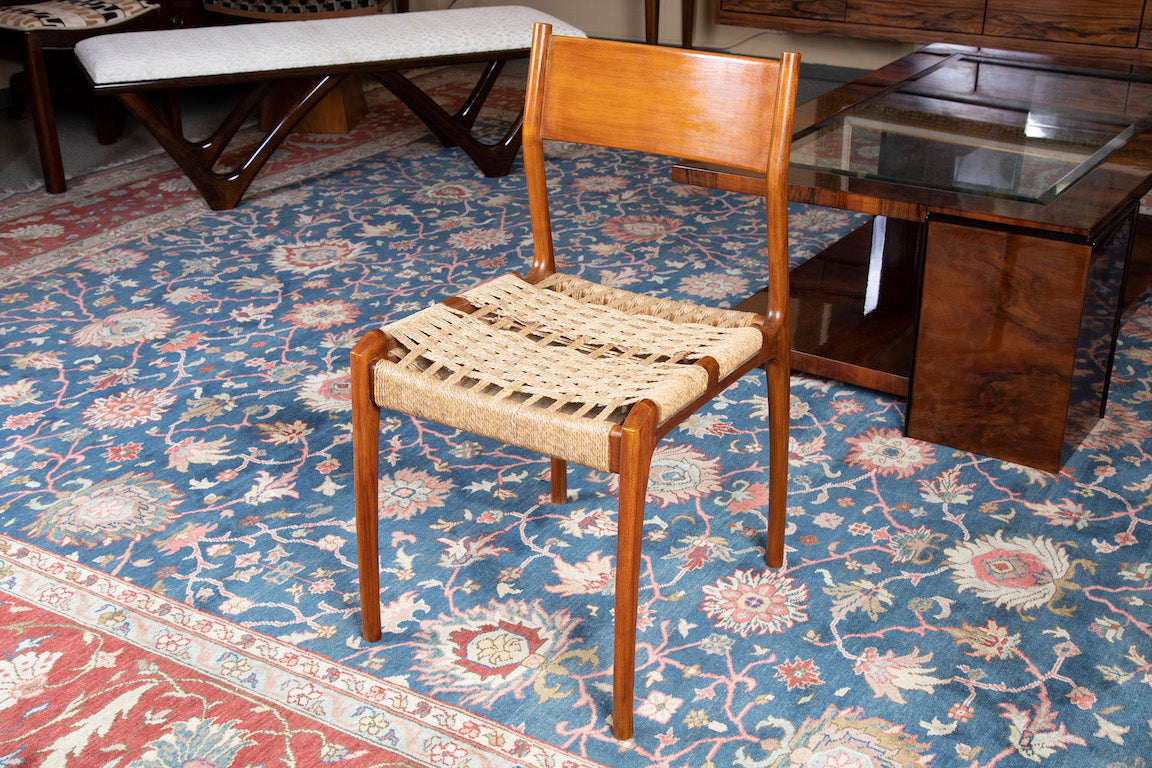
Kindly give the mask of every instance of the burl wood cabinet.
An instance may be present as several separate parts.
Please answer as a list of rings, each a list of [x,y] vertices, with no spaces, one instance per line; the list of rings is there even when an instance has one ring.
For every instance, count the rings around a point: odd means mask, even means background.
[[[716,0],[715,13],[717,23],[799,32],[920,43],[945,42],[984,47],[1124,60],[1136,64],[1152,65],[1152,0],[880,0]]]

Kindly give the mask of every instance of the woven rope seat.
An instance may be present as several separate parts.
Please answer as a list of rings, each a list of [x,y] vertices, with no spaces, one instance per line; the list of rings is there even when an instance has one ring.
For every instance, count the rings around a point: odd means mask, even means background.
[[[657,407],[659,424],[706,392],[710,375],[700,359],[712,358],[721,378],[760,351],[763,337],[750,313],[708,308],[631,293],[557,272],[536,285],[509,274],[461,294],[460,301],[434,305],[382,328],[399,344],[389,354],[398,364],[375,366],[375,396],[379,405],[605,471],[609,469],[609,435],[635,402],[649,398]]]

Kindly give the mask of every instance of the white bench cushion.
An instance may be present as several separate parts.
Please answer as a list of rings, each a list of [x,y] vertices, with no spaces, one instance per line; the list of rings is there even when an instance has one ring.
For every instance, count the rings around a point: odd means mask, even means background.
[[[533,23],[540,21],[552,24],[554,35],[586,37],[581,30],[545,13],[522,6],[494,6],[352,17],[274,22],[110,34],[82,40],[75,48],[76,55],[95,85],[102,86],[191,78],[329,67],[523,49],[530,48]]]

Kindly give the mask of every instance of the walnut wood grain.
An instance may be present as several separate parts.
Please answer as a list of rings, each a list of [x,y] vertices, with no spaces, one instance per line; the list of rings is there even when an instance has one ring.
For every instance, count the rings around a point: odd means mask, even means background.
[[[914,0],[850,0],[846,2],[788,2],[784,0],[716,0],[714,18],[717,23],[810,34],[818,34],[923,44],[938,42],[1062,55],[1080,55],[1099,62],[1122,61],[1152,66],[1152,20],[1143,0],[1105,0],[1077,3],[1060,0],[976,0],[945,0],[931,4]]]
[[[1138,45],[1140,49],[1152,49],[1152,14],[1144,13]]]
[[[1133,47],[1137,45],[1144,3],[1131,0],[1094,0],[1090,2],[1073,3],[1048,0],[988,0],[982,33],[1025,40],[1036,39],[1066,43]]]
[[[725,0],[717,5],[718,10],[723,6],[724,11],[740,14],[764,15],[810,19],[823,19],[840,22],[844,19],[846,4],[845,0]]]
[[[905,431],[914,437],[1055,472],[1102,412],[1110,366],[1110,348],[1128,239],[1125,222],[1098,248],[1087,242],[1060,241],[1009,228],[986,228],[957,220],[928,221],[915,361]]]
[[[929,223],[921,322],[907,425],[908,435],[1051,470],[1059,469],[1071,362],[1074,358],[1090,248],[1083,244],[1043,242],[1022,235],[949,223]]]
[[[892,2],[888,0],[848,0],[844,19],[846,23],[853,24],[878,25],[896,27],[981,34],[984,24],[985,0],[937,0],[931,3]]]
[[[930,212],[947,213],[996,224],[1026,225],[1058,234],[1085,237],[1140,198],[1152,183],[1148,176],[1152,166],[1152,135],[1146,133],[1134,139],[1049,205],[1040,206],[1025,202],[889,183],[810,171],[793,167],[789,171],[789,200],[917,221]],[[797,135],[840,108],[866,98],[938,63],[944,58],[959,52],[979,52],[964,46],[934,45],[907,56],[838,89],[827,96],[797,107],[795,121]],[[756,194],[755,182],[747,174],[736,170],[701,164],[680,163],[671,170],[674,181]],[[1062,65],[1066,60],[1037,54],[1002,51],[981,51],[1007,60],[1044,65]],[[1152,91],[1147,84],[1136,84],[1131,91],[1113,92],[1113,107],[1125,100],[1144,104]],[[1098,66],[1099,71],[1131,72],[1131,66],[1115,61],[1110,68]],[[1080,60],[1069,60],[1076,67],[1085,63]],[[1002,87],[1010,93],[1011,84]]]

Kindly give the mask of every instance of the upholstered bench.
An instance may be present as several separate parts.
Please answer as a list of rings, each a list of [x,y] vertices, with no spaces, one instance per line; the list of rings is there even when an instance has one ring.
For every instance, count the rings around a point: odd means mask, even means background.
[[[550,22],[558,35],[585,37],[582,31],[545,13],[521,6],[497,6],[377,15],[273,22],[102,35],[78,43],[75,53],[97,92],[114,94],[140,120],[187,175],[213,210],[233,208],[279,144],[319,100],[350,73],[367,73],[379,80],[416,114],[445,146],[459,146],[487,176],[506,175],[520,147],[521,116],[498,143],[486,144],[472,134],[476,118],[507,60],[527,57],[535,21]],[[253,83],[253,87],[204,142],[186,140],[173,109],[162,117],[147,92],[223,83]],[[255,146],[233,168],[217,171],[215,165],[236,133],[276,81],[303,79],[309,84]],[[402,70],[423,66],[487,61],[487,66],[461,109],[451,114],[404,75]]]

